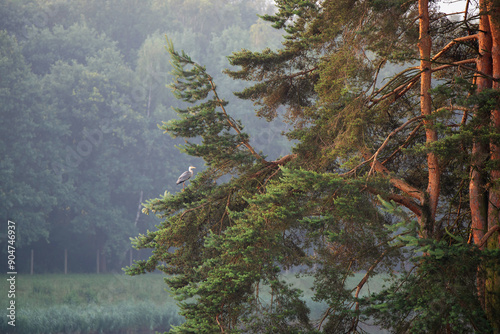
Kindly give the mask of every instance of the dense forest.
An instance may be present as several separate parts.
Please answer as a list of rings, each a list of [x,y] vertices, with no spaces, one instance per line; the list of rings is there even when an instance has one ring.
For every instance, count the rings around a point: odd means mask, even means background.
[[[0,14],[1,188],[0,210],[3,221],[16,221],[19,272],[30,272],[30,250],[34,251],[37,272],[62,272],[64,255],[68,257],[70,272],[100,272],[124,269],[132,276],[161,270],[186,322],[170,330],[175,333],[359,333],[375,327],[397,333],[500,333],[500,3],[496,0],[467,0],[457,13],[443,14],[438,0],[338,0],[332,1],[146,0],[1,0]],[[320,316],[313,316],[301,288],[288,283],[282,276],[284,271],[313,280],[313,300],[323,306]],[[195,175],[182,186],[174,184],[178,176],[191,165],[197,167]],[[370,283],[385,277],[385,286],[370,293]]]
[[[30,272],[31,250],[34,251],[34,273],[63,272],[65,250],[69,272],[96,272],[96,256],[101,271],[119,270],[141,254],[131,251],[130,237],[154,228],[160,220],[140,214],[141,203],[166,191],[174,193],[182,188],[175,185],[178,176],[192,163],[203,171],[204,161],[182,154],[175,146],[184,141],[166,136],[157,125],[176,117],[173,109],[178,103],[166,85],[171,81],[169,57],[165,48],[167,36],[199,61],[205,63],[233,103],[233,111],[243,117],[252,107],[250,103],[238,103],[232,92],[237,86],[221,71],[230,66],[226,57],[234,50],[245,48],[259,49],[269,46],[278,46],[282,35],[259,19],[257,14],[272,13],[272,8],[264,1],[155,1],[151,0],[69,1],[24,1],[2,0],[0,4],[0,52],[1,164],[0,213],[3,221],[11,220],[17,223],[17,267],[20,272]],[[256,134],[256,146],[275,155],[290,147],[285,138],[273,143],[273,133],[285,127],[280,121],[267,128],[261,126],[267,122],[252,118],[250,126]]]

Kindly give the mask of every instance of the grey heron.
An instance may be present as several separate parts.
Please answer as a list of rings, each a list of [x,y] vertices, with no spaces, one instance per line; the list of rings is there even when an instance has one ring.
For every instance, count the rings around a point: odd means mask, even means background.
[[[177,184],[183,183],[183,190],[184,188],[184,182],[186,181],[193,176],[194,172],[191,170],[197,168],[193,166],[190,166],[188,171],[183,172],[179,177],[176,183]]]

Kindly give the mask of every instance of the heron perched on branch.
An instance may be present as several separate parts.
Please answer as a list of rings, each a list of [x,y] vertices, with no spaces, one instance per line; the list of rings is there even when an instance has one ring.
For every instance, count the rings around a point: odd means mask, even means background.
[[[193,166],[190,166],[188,171],[186,171],[180,175],[176,183],[177,184],[183,183],[183,190],[184,188],[184,182],[186,181],[193,176],[194,172],[191,170],[197,168]]]

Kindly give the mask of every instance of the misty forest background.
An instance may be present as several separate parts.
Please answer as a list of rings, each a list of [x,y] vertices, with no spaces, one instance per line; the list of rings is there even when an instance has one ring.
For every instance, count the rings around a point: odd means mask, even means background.
[[[500,333],[500,41],[500,2],[496,0],[468,0],[459,14],[443,13],[439,5],[450,1],[417,0],[255,1],[231,0],[0,0],[0,156],[0,215],[3,222],[14,221],[19,300],[18,321],[25,333],[52,333],[148,331],[171,329],[173,333],[355,333],[388,330],[397,333]],[[184,191],[174,182],[191,165],[198,168]],[[2,245],[9,241],[6,226],[0,235]],[[0,261],[0,269],[7,273],[7,261]],[[132,277],[152,272],[166,274]]]
[[[172,81],[169,55],[165,48],[167,35],[177,47],[189,53],[194,60],[206,66],[231,106],[231,113],[243,121],[255,147],[276,158],[288,151],[290,145],[280,134],[287,126],[279,120],[269,123],[254,116],[252,104],[235,98],[229,93],[244,89],[244,83],[234,81],[221,72],[229,66],[226,56],[240,49],[257,50],[280,47],[281,34],[256,15],[273,12],[272,2],[263,0],[247,1],[131,0],[85,1],[1,0],[0,5],[0,52],[1,164],[0,215],[5,223],[9,219],[17,223],[16,253],[18,273],[30,273],[31,249],[34,253],[34,273],[55,273],[64,271],[64,255],[66,251],[68,271],[73,273],[119,271],[133,259],[148,258],[147,250],[132,250],[130,238],[153,228],[160,222],[155,216],[140,214],[140,203],[168,192],[178,192],[182,188],[175,184],[177,177],[191,165],[197,166],[197,172],[203,171],[203,160],[180,153],[176,145],[185,143],[182,139],[173,139],[158,128],[158,124],[176,117],[172,108],[180,105],[166,85]],[[1,268],[5,273],[7,261],[2,261]],[[6,237],[6,229],[2,233],[2,245]]]

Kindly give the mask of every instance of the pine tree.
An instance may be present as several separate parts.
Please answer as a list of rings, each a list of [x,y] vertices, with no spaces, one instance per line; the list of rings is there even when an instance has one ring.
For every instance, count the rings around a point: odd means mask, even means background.
[[[227,110],[227,103],[219,97],[213,80],[204,67],[191,60],[187,54],[175,50],[172,43],[168,40],[168,50],[171,56],[175,80],[172,88],[176,97],[192,105],[184,109],[175,109],[180,118],[163,124],[161,128],[175,137],[183,137],[187,141],[180,150],[196,157],[203,158],[207,166],[206,170],[196,176],[185,190],[174,195],[167,193],[157,199],[150,200],[144,209],[145,213],[154,212],[165,218],[159,230],[137,237],[134,244],[139,248],[153,248],[153,256],[147,261],[141,261],[127,270],[131,275],[159,269],[174,276],[167,279],[169,286],[180,301],[187,322],[173,331],[180,333],[196,331],[207,332],[235,328],[244,313],[245,302],[253,299],[253,286],[261,279],[259,257],[264,255],[266,249],[256,247],[256,240],[264,244],[269,237],[254,226],[235,224],[235,216],[249,206],[247,199],[262,191],[268,176],[279,172],[279,166],[285,164],[291,157],[285,157],[277,161],[269,162],[249,144],[249,136],[244,133],[242,123],[232,118]],[[220,179],[230,175],[233,179],[222,184]],[[269,269],[276,278],[277,273],[273,265]],[[190,298],[196,296],[194,301]]]
[[[268,333],[361,332],[364,320],[400,332],[424,333],[461,332],[498,332],[498,278],[499,258],[496,201],[498,130],[496,112],[498,104],[497,69],[497,3],[481,0],[480,25],[476,26],[466,11],[463,21],[450,21],[428,1],[325,1],[320,4],[311,1],[277,0],[278,13],[262,17],[287,33],[282,50],[254,52],[244,50],[231,55],[230,62],[241,69],[227,72],[232,78],[258,82],[236,95],[256,102],[258,115],[273,120],[283,109],[294,129],[286,135],[297,142],[291,154],[270,163],[252,149],[248,136],[242,133],[242,125],[227,114],[225,102],[219,98],[214,83],[203,67],[168,45],[178,79],[173,86],[179,98],[197,105],[177,111],[182,119],[162,126],[172,135],[188,138],[199,137],[198,142],[187,142],[183,150],[206,161],[208,168],[183,192],[148,201],[144,212],[155,212],[165,219],[159,229],[134,240],[138,248],[153,248],[153,257],[127,270],[134,275],[158,268],[171,275],[166,282],[180,301],[186,323],[173,331],[181,334],[194,331]],[[290,268],[314,277],[315,299],[327,305],[320,319],[312,319],[299,291],[282,280],[280,271]],[[393,273],[388,287],[366,298],[361,291],[376,273]],[[385,68],[398,63],[404,69],[381,84],[379,77]],[[365,274],[353,287],[345,282],[357,271]],[[219,177],[230,174],[232,179],[222,183]]]

